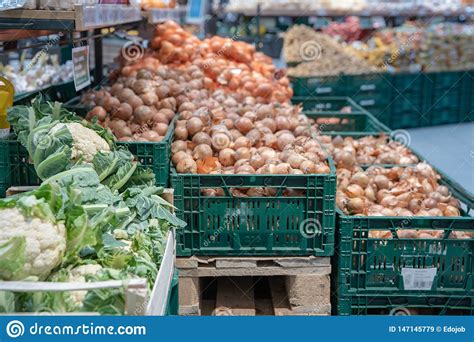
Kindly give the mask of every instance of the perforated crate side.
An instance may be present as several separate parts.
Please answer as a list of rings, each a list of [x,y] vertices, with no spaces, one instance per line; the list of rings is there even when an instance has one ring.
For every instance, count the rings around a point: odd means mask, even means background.
[[[334,209],[335,175],[305,175],[301,177],[256,175],[235,175],[225,176],[177,174],[172,169],[172,184],[178,194],[183,194],[183,198],[175,202],[181,216],[187,223],[187,227],[178,232],[179,255],[315,255],[328,256],[334,253]],[[282,190],[286,188],[305,187],[305,197],[288,197],[278,193],[276,197],[237,197],[230,195],[231,188],[248,187],[265,187],[278,185]],[[218,187],[224,189],[224,196],[202,196],[201,189]],[[323,232],[306,238],[300,229],[313,228],[319,221]],[[277,183],[270,184],[273,180]]]
[[[415,295],[401,296],[380,294],[375,296],[359,295],[345,296],[338,299],[335,314],[340,315],[394,315],[399,314],[410,315],[474,315],[474,297],[461,295],[445,296],[434,295],[432,296],[417,296]]]
[[[464,217],[447,218],[419,217],[350,217],[337,213],[337,226],[341,235],[339,240],[338,255],[339,272],[337,289],[341,296],[352,294],[390,293],[399,295],[413,293],[426,295],[435,294],[446,294],[455,295],[461,293],[474,293],[473,262],[474,240],[465,240],[449,239],[447,235],[441,239],[397,239],[395,233],[397,228],[412,229],[441,229],[447,234],[453,229],[468,231],[472,231],[474,226],[474,218]],[[436,267],[437,271],[431,290],[418,291],[414,290],[405,290],[401,271],[402,267],[419,268]],[[381,239],[369,238],[369,230],[391,230],[395,236],[390,239]]]

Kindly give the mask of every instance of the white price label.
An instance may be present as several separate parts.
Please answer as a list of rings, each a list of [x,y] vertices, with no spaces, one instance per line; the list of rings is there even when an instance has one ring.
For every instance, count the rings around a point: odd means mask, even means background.
[[[76,47],[72,49],[73,70],[73,74],[76,92],[91,84],[89,64],[89,46],[83,46],[81,47]]]
[[[431,290],[433,284],[434,278],[437,272],[437,268],[426,268],[422,269],[414,268],[402,268],[402,274],[404,285],[404,290]]]

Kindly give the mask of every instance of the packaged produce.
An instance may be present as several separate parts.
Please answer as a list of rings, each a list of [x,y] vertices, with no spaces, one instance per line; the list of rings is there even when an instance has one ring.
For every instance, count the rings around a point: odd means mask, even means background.
[[[363,38],[364,33],[360,25],[360,21],[359,17],[351,16],[347,16],[343,22],[332,22],[326,27],[322,31],[323,33],[333,37],[337,37],[337,38],[346,42],[351,42],[359,40]]]
[[[38,90],[54,84],[73,80],[73,68],[72,61],[68,61],[60,66],[57,55],[50,55],[40,51],[30,60],[25,58],[23,54],[19,64],[14,66],[10,65],[0,65],[0,75],[2,75],[11,81],[14,85],[16,94]]]

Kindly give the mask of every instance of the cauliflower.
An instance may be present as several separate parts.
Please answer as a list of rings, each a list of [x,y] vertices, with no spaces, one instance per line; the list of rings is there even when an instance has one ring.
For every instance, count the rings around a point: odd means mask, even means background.
[[[52,127],[49,134],[53,134],[59,130],[66,126],[71,134],[74,141],[73,143],[71,159],[75,160],[82,157],[85,163],[92,163],[94,156],[99,152],[107,152],[111,150],[109,145],[106,140],[105,140],[93,130],[84,126],[79,123],[74,122],[72,123],[59,123]]]
[[[51,222],[45,219],[41,219],[35,216],[35,211],[31,210],[32,215],[27,215],[21,210],[17,208],[6,208],[0,210],[0,245],[8,244],[14,238],[19,237],[25,240],[25,246],[24,255],[18,255],[17,259],[21,260],[24,256],[23,268],[15,270],[10,276],[2,275],[7,280],[19,280],[24,279],[30,276],[35,276],[41,280],[46,278],[54,268],[58,266],[61,262],[66,249],[66,230],[64,224]],[[42,203],[33,196],[25,197],[22,205],[27,206],[33,206],[37,203]],[[20,254],[23,251],[16,251]]]
[[[68,281],[73,282],[86,282],[86,275],[96,275],[103,268],[97,264],[86,264],[84,265],[78,266],[74,268],[70,271],[70,275]],[[70,294],[75,305],[82,306],[83,301],[88,291],[71,291]]]

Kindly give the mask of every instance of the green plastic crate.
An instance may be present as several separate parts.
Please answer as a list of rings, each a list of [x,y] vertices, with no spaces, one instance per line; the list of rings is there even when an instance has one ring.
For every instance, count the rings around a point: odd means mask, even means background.
[[[383,132],[390,135],[390,129],[377,120],[374,116],[367,112],[359,113],[352,113],[326,114],[318,112],[303,112],[306,116],[314,120],[318,123],[318,129],[320,134],[327,135],[356,136],[377,135]]]
[[[175,316],[179,314],[179,272],[177,268],[175,268],[172,279],[167,301],[166,311],[165,315],[168,316]]]
[[[355,296],[361,297],[384,296],[410,296],[419,297],[442,296],[456,296],[460,295],[474,297],[474,239],[461,240],[447,238],[452,230],[465,231],[474,231],[474,217],[465,215],[461,217],[374,217],[345,215],[337,208],[336,256],[335,260],[337,272],[334,285],[336,290],[338,304]],[[402,267],[419,269],[436,268],[436,274],[431,288],[422,290],[405,289],[402,273]],[[440,239],[401,239],[396,236],[396,228],[412,229],[443,230],[444,236]],[[455,197],[465,204],[467,208],[474,208],[473,196],[441,172],[441,184],[448,186]],[[370,230],[391,230],[392,239],[369,238]],[[344,305],[346,314],[350,311],[348,305]]]
[[[46,87],[44,88],[39,90],[28,92],[19,93],[15,94],[14,99],[14,105],[29,105],[34,98],[41,93],[42,94],[48,98],[52,98],[52,87]]]
[[[172,168],[171,173],[171,186],[175,191],[175,205],[177,209],[177,215],[187,223],[186,227],[177,231],[177,256],[202,255],[246,256],[257,255],[306,255],[331,256],[334,251],[335,188],[336,182],[335,170],[332,160],[330,160],[331,174],[297,175],[213,175],[179,174]],[[252,187],[274,188],[277,192],[275,197],[238,197],[231,194],[231,188],[250,188]],[[201,189],[216,188],[224,189],[224,196],[203,196]],[[285,189],[300,189],[305,191],[305,195],[301,197],[282,196]]]
[[[33,165],[29,160],[29,156],[26,150],[15,138],[11,137],[8,139],[0,139],[0,196],[4,198],[6,189],[13,186],[39,185],[41,181],[37,175]],[[129,150],[143,166],[151,168],[155,174],[156,180],[156,185],[168,187],[169,182],[170,156],[171,141],[174,134],[174,124],[175,120],[173,120],[169,127],[167,134],[161,142],[117,142],[117,146],[123,146],[129,149]]]
[[[450,124],[462,121],[461,117],[463,108],[462,106],[463,86],[463,73],[459,72],[439,72],[435,73],[429,73],[425,74],[424,94],[425,104],[424,112],[428,113],[429,117],[429,125],[435,125]]]
[[[52,98],[56,101],[62,102],[64,103],[72,99],[77,96],[77,91],[76,93],[75,85],[73,80],[65,82],[63,82],[55,85],[51,87],[51,92]]]
[[[346,76],[346,90],[345,95],[351,98],[362,107],[375,115],[379,116],[383,119],[382,115],[385,109],[389,106],[392,92],[391,83],[391,75],[387,73],[373,73],[375,74],[349,75]]]
[[[295,96],[345,96],[345,78],[341,75],[339,76],[313,77],[299,78],[295,78],[289,77],[293,87],[293,91]]]
[[[390,106],[391,110],[388,126],[393,129],[404,128],[410,128],[426,126],[430,125],[429,117],[429,113],[425,112],[426,108],[426,103],[429,99],[426,98],[424,88],[430,80],[426,78],[425,74],[421,73],[402,73],[392,75],[392,94]]]
[[[371,95],[384,93],[383,94],[390,92],[391,84],[391,75],[386,73],[371,73],[373,74],[350,75],[345,75],[346,81],[346,96],[353,97],[360,94],[367,94]]]
[[[417,315],[474,315],[474,297],[461,295],[453,296],[429,296],[407,295],[402,296],[381,294],[368,295],[356,295],[340,297],[333,313],[336,315]]]
[[[4,197],[7,189],[11,186],[16,185],[20,186],[37,185],[41,182],[37,175],[33,165],[29,161],[29,156],[27,151],[16,139],[10,138],[5,139],[0,139],[0,197]]]
[[[474,122],[474,71],[464,72],[463,79],[461,101],[461,105],[460,122]]]
[[[143,166],[151,168],[155,174],[156,180],[156,185],[168,187],[169,183],[169,176],[171,153],[171,144],[174,134],[174,130],[175,120],[173,120],[170,125],[167,133],[161,142],[117,142],[117,145],[126,147],[136,158]]]
[[[462,83],[462,78],[465,71],[445,71],[441,72],[431,72],[425,73],[425,77],[433,79],[433,84],[434,88],[440,90],[444,90],[452,88],[452,87]]]
[[[389,118],[390,108],[391,93],[382,93],[380,94],[364,94],[352,95],[351,98],[360,106],[378,118],[382,122],[388,122]]]
[[[315,112],[333,115],[334,114],[339,114],[343,111],[353,113],[368,113],[362,107],[358,105],[355,101],[348,97],[342,96],[320,96],[300,96],[292,98],[292,104],[301,104],[305,112]]]

